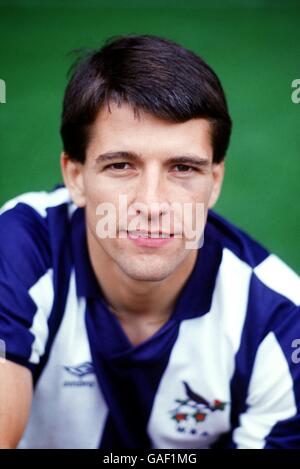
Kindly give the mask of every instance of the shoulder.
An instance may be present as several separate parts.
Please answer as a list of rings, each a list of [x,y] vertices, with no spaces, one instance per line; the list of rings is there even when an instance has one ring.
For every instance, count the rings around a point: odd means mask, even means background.
[[[32,192],[21,195],[7,202],[0,210],[0,252],[3,263],[7,262],[14,271],[23,278],[26,283],[32,284],[50,268],[53,261],[53,257],[52,252],[61,237],[59,233],[64,232],[69,221],[69,216],[74,210],[74,206],[71,201],[67,188],[61,187],[49,192]]]
[[[0,210],[0,216],[7,212],[11,212],[11,210],[18,209],[21,207],[25,207],[29,208],[37,214],[42,218],[46,218],[48,209],[59,206],[63,204],[71,204],[71,200],[70,195],[67,189],[62,186],[60,186],[52,191],[48,192],[44,191],[34,192],[30,192],[22,194],[10,200],[4,204]]]
[[[220,243],[223,249],[227,249],[229,251],[241,261],[247,264],[250,268],[254,268],[269,256],[270,253],[264,246],[254,239],[248,234],[220,215],[210,210],[208,215],[207,226],[207,232],[209,237]]]
[[[31,192],[23,194],[7,202],[0,210],[0,277],[15,284],[18,282],[28,290],[45,276],[49,280],[52,275],[53,268],[63,249],[63,244],[68,241],[66,236],[72,213],[76,209],[66,188],[59,187],[50,192]]]
[[[249,280],[249,289],[255,290],[259,289],[262,295],[261,300],[267,301],[267,297],[271,297],[271,301],[279,297],[286,300],[287,305],[295,306],[300,304],[300,279],[297,273],[292,270],[287,264],[276,255],[272,253],[249,235],[216,213],[210,211],[208,218],[207,229],[208,237],[221,244],[223,254],[221,265],[228,275],[230,274],[232,281],[235,275],[240,276],[243,272],[245,277]]]

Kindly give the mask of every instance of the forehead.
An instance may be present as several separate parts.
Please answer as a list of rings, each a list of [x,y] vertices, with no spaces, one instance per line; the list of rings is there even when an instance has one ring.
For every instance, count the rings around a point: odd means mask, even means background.
[[[164,120],[143,111],[136,114],[131,106],[125,103],[120,106],[114,103],[110,103],[109,109],[107,105],[101,109],[91,129],[89,144],[87,150],[87,156],[92,155],[100,151],[134,151],[142,155],[153,154],[167,155],[174,154],[183,154],[187,152],[197,153],[201,156],[212,159],[211,130],[211,125],[207,120],[202,118],[192,119],[182,123],[177,123]]]

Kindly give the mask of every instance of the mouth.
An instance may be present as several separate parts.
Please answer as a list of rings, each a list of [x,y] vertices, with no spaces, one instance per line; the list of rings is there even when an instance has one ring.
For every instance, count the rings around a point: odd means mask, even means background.
[[[137,230],[136,231],[132,230],[133,231],[127,231],[127,235],[128,239],[138,247],[145,249],[156,248],[160,248],[170,243],[174,240],[174,233],[156,232],[151,232],[147,231]]]
[[[146,238],[157,239],[166,239],[174,237],[174,233],[169,233],[158,231],[160,232],[153,232],[137,230],[135,231],[127,231],[128,236],[133,239],[143,238],[148,239]]]

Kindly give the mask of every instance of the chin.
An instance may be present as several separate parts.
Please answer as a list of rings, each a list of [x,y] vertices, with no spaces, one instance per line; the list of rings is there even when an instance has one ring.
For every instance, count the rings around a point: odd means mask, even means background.
[[[151,275],[144,274],[138,275],[132,274],[134,275],[130,275],[130,279],[131,278],[134,280],[144,282],[160,282],[164,280],[169,276],[167,275],[159,275],[155,274]]]
[[[134,280],[140,281],[157,282],[163,281],[171,275],[174,269],[170,268],[170,266],[164,266],[164,268],[160,265],[156,267],[154,263],[149,267],[149,260],[147,266],[135,265],[137,266],[131,265],[119,265],[122,271],[129,277]]]

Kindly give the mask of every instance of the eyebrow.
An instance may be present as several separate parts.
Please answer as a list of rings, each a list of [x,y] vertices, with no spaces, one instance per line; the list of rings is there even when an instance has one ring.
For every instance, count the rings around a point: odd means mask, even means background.
[[[210,164],[210,160],[207,158],[201,157],[197,155],[180,155],[178,156],[171,157],[164,161],[165,164],[179,164],[190,165],[202,168],[208,167]],[[133,152],[121,151],[114,152],[109,152],[101,154],[95,158],[95,164],[107,162],[111,162],[117,159],[121,159],[129,161],[136,162],[140,161],[141,159],[139,155]]]

